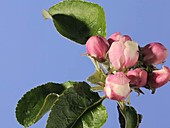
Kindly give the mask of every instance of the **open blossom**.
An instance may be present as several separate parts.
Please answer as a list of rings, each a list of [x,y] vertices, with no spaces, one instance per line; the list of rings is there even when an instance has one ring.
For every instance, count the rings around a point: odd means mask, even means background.
[[[107,52],[110,46],[108,42],[104,37],[98,36],[93,36],[89,38],[86,43],[87,54],[95,58],[100,62],[101,62],[105,61],[106,55]]]
[[[109,44],[112,44],[113,42],[120,41],[124,42],[128,41],[132,41],[131,37],[127,35],[121,35],[121,33],[120,32],[116,32],[114,33],[110,36],[108,40]]]
[[[130,80],[130,84],[135,85],[136,85],[135,88],[138,88],[146,85],[147,81],[147,76],[148,76],[146,71],[140,68],[136,68],[136,69],[128,71],[127,74],[127,76]]]
[[[166,84],[170,79],[170,69],[168,67],[164,66],[163,67],[161,70],[154,70],[149,76],[148,85],[152,88],[158,88]]]
[[[157,42],[153,42],[153,43],[148,44],[144,47],[142,49],[142,53],[144,56],[143,60],[146,65],[155,64],[153,65],[157,64],[160,64],[164,62],[168,55],[168,51],[162,44]]]
[[[115,74],[111,74],[107,76],[105,85],[104,90],[106,97],[110,99],[119,101],[124,99],[127,98],[128,94],[129,95],[131,89],[130,88],[129,83],[130,81],[123,72],[118,72]]]
[[[136,42],[132,41],[127,41],[125,42],[120,41],[112,43],[110,48],[108,52],[109,58],[110,61],[115,70],[123,69],[125,68],[129,68],[133,66],[137,63],[139,55],[138,50],[139,52],[138,45]]]

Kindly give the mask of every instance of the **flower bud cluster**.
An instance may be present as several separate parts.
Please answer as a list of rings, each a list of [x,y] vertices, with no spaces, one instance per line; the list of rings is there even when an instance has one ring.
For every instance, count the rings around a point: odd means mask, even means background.
[[[128,96],[132,90],[144,93],[139,89],[142,87],[152,90],[152,94],[156,88],[158,88],[166,84],[170,79],[170,70],[167,66],[163,66],[162,69],[158,69],[155,65],[164,63],[168,55],[168,50],[161,43],[157,42],[150,43],[143,47],[140,47],[138,43],[132,40],[130,36],[126,35],[122,35],[119,31],[110,36],[108,40],[103,37],[99,36],[94,36],[90,37],[86,43],[87,55],[95,60],[103,71],[106,76],[106,79],[104,85],[104,91],[107,98],[119,101],[124,99],[128,97]]]

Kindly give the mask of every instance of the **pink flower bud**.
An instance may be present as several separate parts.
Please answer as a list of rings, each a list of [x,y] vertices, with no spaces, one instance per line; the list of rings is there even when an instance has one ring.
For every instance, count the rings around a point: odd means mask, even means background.
[[[136,85],[135,88],[138,88],[146,85],[147,81],[147,72],[144,70],[140,68],[135,68],[137,69],[128,71],[127,76],[130,80],[130,84],[135,85]]]
[[[121,35],[121,33],[120,32],[116,32],[110,36],[108,40],[109,44],[112,44],[113,42],[120,41],[124,42],[128,41],[132,41],[131,37],[127,35]]]
[[[105,85],[104,90],[105,93],[107,98],[114,100],[115,100],[119,101],[124,99],[127,98],[128,94],[129,95],[131,89],[130,88],[129,83],[130,81],[123,72],[117,72],[115,75],[111,74],[107,76]]]
[[[160,64],[164,62],[168,55],[168,51],[162,44],[157,42],[153,42],[153,43],[148,44],[144,47],[142,49],[142,53],[144,56],[143,60],[146,65],[155,64],[153,65],[157,64]]]
[[[155,70],[150,74],[149,75],[148,85],[152,88],[158,88],[166,84],[170,79],[170,69],[168,67],[164,66],[163,67],[161,70]]]
[[[133,66],[137,63],[139,55],[138,50],[138,44],[135,42],[131,41],[127,41],[123,43],[124,42],[118,41],[120,42],[116,42],[112,43],[112,44],[108,52],[109,57],[110,61],[112,64],[115,70],[119,70],[120,68],[120,70],[125,68],[129,68]]]
[[[100,62],[101,62],[105,61],[106,57],[106,54],[110,46],[107,40],[104,38],[100,36],[93,36],[89,38],[86,43],[87,54],[95,58]]]

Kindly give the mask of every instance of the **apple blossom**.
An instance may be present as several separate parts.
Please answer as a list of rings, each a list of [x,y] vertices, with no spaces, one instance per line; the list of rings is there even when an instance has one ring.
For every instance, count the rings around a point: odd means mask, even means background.
[[[131,89],[130,88],[129,83],[130,81],[123,72],[118,72],[115,74],[111,74],[107,76],[105,85],[104,90],[106,97],[110,99],[119,101],[124,99],[127,98],[128,94],[129,95]]]
[[[149,75],[148,85],[152,88],[158,88],[166,84],[170,79],[170,69],[168,67],[164,66],[163,65],[162,69],[159,70],[155,70],[151,73]]]
[[[155,64],[153,65],[157,64],[160,64],[164,62],[168,55],[168,51],[162,44],[157,42],[153,42],[153,43],[148,44],[144,47],[142,49],[142,53],[144,57],[143,60],[146,65]]]
[[[130,80],[130,84],[135,85],[137,85],[133,87],[135,88],[138,88],[146,85],[147,81],[147,76],[148,76],[146,71],[140,68],[136,68],[136,69],[128,71],[127,74],[127,76]]]
[[[126,42],[127,41],[132,41],[131,37],[127,35],[121,35],[121,33],[120,32],[116,32],[114,33],[110,36],[108,40],[109,44],[112,44],[113,42],[120,41]]]
[[[101,62],[105,61],[106,57],[106,54],[110,46],[108,42],[104,37],[98,36],[93,36],[89,38],[86,43],[87,54],[95,58],[100,62]]]
[[[120,41],[112,43],[110,48],[108,52],[109,58],[110,61],[115,70],[121,70],[125,68],[129,68],[133,66],[137,63],[139,55],[138,50],[139,52],[138,45],[136,42],[132,41],[127,41],[125,42]]]

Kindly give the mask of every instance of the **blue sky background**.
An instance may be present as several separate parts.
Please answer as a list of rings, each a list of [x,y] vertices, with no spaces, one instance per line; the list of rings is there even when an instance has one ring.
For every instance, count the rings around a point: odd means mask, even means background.
[[[16,120],[15,115],[15,108],[18,101],[24,93],[37,86],[49,82],[64,82],[69,80],[80,81],[85,80],[88,76],[94,72],[94,66],[87,57],[81,56],[85,51],[85,47],[74,43],[59,35],[56,31],[51,20],[44,20],[41,13],[43,9],[47,9],[60,1],[58,0],[44,1],[36,0],[19,0],[15,1],[9,0],[0,0],[0,77],[0,95],[1,99],[0,110],[1,119],[0,124],[0,128],[23,128]],[[107,38],[114,32],[119,31],[123,34],[127,34],[131,36],[133,40],[138,42],[142,46],[154,41],[162,42],[170,51],[170,4],[170,0],[91,0],[91,2],[95,2],[102,6],[106,12],[107,30]],[[170,128],[170,99],[169,101],[170,93],[170,82],[167,85],[157,90],[155,95],[150,94],[150,91],[144,89],[145,95],[138,97],[137,94],[131,94],[131,104],[136,108],[139,113],[143,114],[143,120],[140,128]],[[118,119],[118,115],[115,101],[106,100],[104,103],[109,114],[109,118],[103,128],[119,128]],[[36,124],[29,128],[45,128],[47,117],[46,115]],[[170,58],[169,56],[165,64],[170,66]]]

